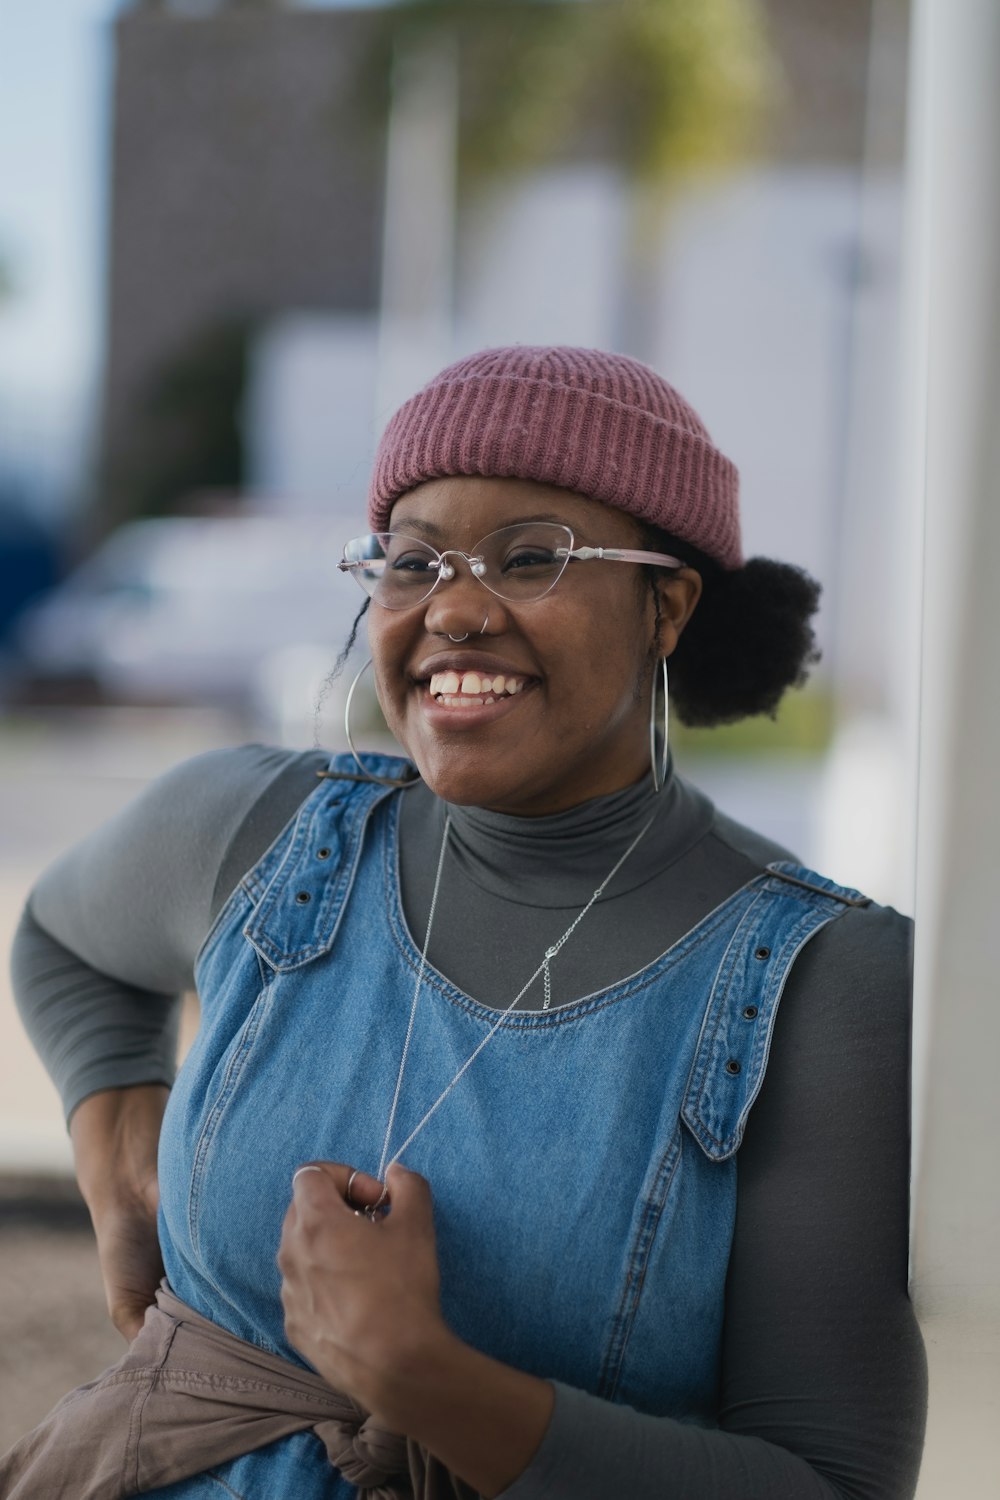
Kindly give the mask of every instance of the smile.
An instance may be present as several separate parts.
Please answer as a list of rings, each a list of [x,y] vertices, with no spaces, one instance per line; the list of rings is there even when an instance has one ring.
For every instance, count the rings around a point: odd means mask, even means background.
[[[470,670],[460,674],[454,670],[432,673],[428,687],[431,696],[440,704],[447,707],[460,707],[497,702],[521,692],[527,681],[526,677],[503,674],[489,675]]]

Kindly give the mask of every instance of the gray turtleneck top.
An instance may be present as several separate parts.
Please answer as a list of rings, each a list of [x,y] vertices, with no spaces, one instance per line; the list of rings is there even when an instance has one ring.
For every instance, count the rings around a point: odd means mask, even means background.
[[[718,1431],[648,1416],[560,1385],[551,1425],[534,1460],[501,1500],[901,1500],[913,1494],[923,1431],[926,1382],[922,1346],[906,1290],[908,1205],[909,922],[889,908],[849,909],[815,936],[797,960],[786,984],[765,1082],[739,1154],[737,1219],[727,1283]],[[199,756],[160,778],[129,808],[47,870],[31,894],[15,943],[13,970],[18,1007],[70,1113],[86,1095],[103,1088],[173,1080],[177,993],[192,986],[195,955],[227,896],[314,788],[325,754],[249,746]],[[454,807],[428,956],[433,965],[485,1005],[506,1006],[656,809],[654,823],[551,966],[553,1005],[607,986],[648,964],[770,861],[792,855],[725,817],[692,785],[672,775],[654,804],[648,781],[552,817],[526,819]],[[402,903],[415,942],[423,946],[446,808],[421,785],[403,793],[399,849]],[[538,981],[520,1004],[541,1007]]]

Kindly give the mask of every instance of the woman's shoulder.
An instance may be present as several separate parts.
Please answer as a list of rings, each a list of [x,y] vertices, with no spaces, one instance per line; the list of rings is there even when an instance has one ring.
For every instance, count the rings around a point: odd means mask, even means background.
[[[149,788],[150,812],[155,817],[157,806],[186,825],[189,840],[199,845],[211,840],[215,875],[211,915],[223,904],[231,889],[272,843],[318,785],[317,773],[329,763],[329,753],[320,749],[298,750],[260,743],[249,743],[204,752],[179,763]]]
[[[798,981],[808,978],[841,995],[848,991],[857,999],[894,993],[908,1010],[913,928],[912,920],[892,907],[869,899],[865,905],[848,907],[813,937],[796,964]],[[710,834],[721,859],[744,871],[746,879],[777,862],[803,867],[801,855],[715,809]],[[849,875],[832,877],[840,885],[851,889]],[[819,869],[813,872],[826,880],[831,878],[829,870]]]
[[[147,790],[148,797],[181,791],[205,804],[220,807],[252,802],[267,794],[300,792],[299,802],[316,786],[316,773],[329,762],[329,753],[321,749],[299,750],[258,742],[249,742],[200,752],[176,764],[155,779]]]
[[[710,834],[714,841],[725,849],[731,857],[743,861],[747,867],[759,871],[773,863],[788,863],[809,869],[823,881],[832,880],[843,888],[854,890],[849,874],[845,877],[834,875],[828,870],[803,859],[801,854],[778,842],[770,836],[739,822],[721,811],[701,792],[687,784],[687,790],[694,791],[710,808]],[[894,925],[909,929],[912,925],[911,920],[892,908],[868,899],[860,909],[879,919],[879,925]]]

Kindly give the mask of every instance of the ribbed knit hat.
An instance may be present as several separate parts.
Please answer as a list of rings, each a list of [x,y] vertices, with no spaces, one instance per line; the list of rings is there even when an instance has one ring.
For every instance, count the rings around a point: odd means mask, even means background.
[[[401,406],[389,422],[377,449],[368,502],[369,523],[373,531],[387,530],[394,500],[420,483],[433,478],[462,475],[519,478],[559,486],[628,512],[689,542],[730,570],[742,566],[737,469],[713,444],[703,423],[683,397],[653,369],[630,357],[587,348],[514,346],[484,350],[450,365]]]

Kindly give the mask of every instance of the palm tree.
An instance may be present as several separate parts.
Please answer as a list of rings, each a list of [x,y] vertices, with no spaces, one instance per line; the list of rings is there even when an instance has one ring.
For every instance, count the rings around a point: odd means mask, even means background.
[[[752,151],[779,80],[758,0],[400,0],[381,13],[361,87],[370,109],[383,116],[393,57],[438,41],[457,55],[460,92],[457,156],[459,198],[463,201],[498,177],[581,154],[611,164],[623,182],[622,266],[617,345],[641,356],[649,353],[650,317],[659,246],[673,191],[686,176],[723,170]]]

